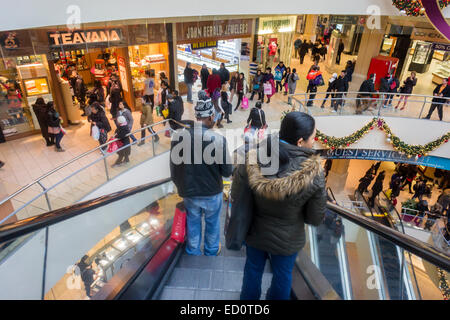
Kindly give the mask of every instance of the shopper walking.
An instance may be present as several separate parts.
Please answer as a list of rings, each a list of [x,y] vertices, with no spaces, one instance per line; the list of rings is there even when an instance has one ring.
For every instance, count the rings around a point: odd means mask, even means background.
[[[230,80],[230,74],[228,70],[226,68],[224,63],[221,63],[219,71],[219,73],[221,81],[221,86]]]
[[[326,208],[326,201],[325,182],[320,159],[312,149],[316,132],[314,119],[305,113],[297,112],[289,112],[282,121],[279,136],[279,150],[276,154],[272,152],[272,157],[279,157],[279,168],[277,173],[273,175],[263,175],[260,166],[256,164],[244,164],[238,166],[233,177],[232,192],[231,197],[235,199],[237,194],[244,192],[244,185],[249,184],[254,200],[253,217],[250,229],[245,239],[246,247],[246,260],[240,300],[260,300],[262,277],[267,259],[270,258],[273,274],[271,285],[265,297],[269,300],[286,300],[290,299],[292,280],[292,272],[297,254],[303,247],[305,243],[305,223],[317,226],[322,222]]]
[[[94,87],[92,91],[92,95],[95,96],[95,100],[101,104],[104,105],[105,101],[105,93],[102,85],[100,80],[95,80],[94,83]],[[92,104],[92,102],[89,103]]]
[[[108,139],[107,133],[111,131],[111,127],[104,110],[102,106],[98,102],[94,102],[91,106],[91,113],[87,120],[91,122],[91,135],[92,133],[92,129],[95,125],[98,129],[100,134],[99,137],[99,145],[102,145],[106,143]],[[104,152],[108,147],[103,147]]]
[[[322,103],[321,108],[324,108],[325,106],[326,101],[327,101],[329,96],[331,96],[331,107],[333,108],[335,103],[335,99],[334,101],[335,95],[334,93],[336,89],[336,80],[338,76],[337,73],[333,73],[332,77],[330,78],[328,83],[328,87],[326,91],[327,92],[325,97]]]
[[[118,78],[118,77],[114,76],[110,82],[109,90],[109,94],[111,106],[110,112],[114,121],[117,117],[117,113],[119,108],[119,104],[123,99],[123,92],[122,87]]]
[[[62,119],[57,111],[55,110],[53,101],[49,101],[47,104],[47,111],[48,109],[47,118],[48,130],[50,142],[51,144],[55,144],[55,150],[58,152],[64,152],[65,150],[61,147],[60,143],[63,137],[63,132],[61,128],[61,121]]]
[[[220,91],[221,85],[221,81],[220,77],[219,72],[217,69],[213,69],[212,74],[208,77],[207,86],[207,91],[210,96],[211,96],[216,89],[219,89]]]
[[[374,86],[374,79],[375,75],[374,74],[370,74],[369,79],[365,80],[361,85],[357,96],[356,105],[356,114],[361,114],[369,108],[371,104],[371,93],[375,91]]]
[[[344,44],[342,40],[343,39],[341,39],[339,44],[337,53],[336,62],[338,64],[340,64],[341,59],[341,55],[344,50],[345,46],[344,48]]]
[[[448,80],[449,79],[445,78],[442,80],[442,84],[436,86],[435,91],[434,89],[433,94],[434,98],[432,99],[432,103],[427,116],[423,119],[430,119],[435,109],[437,108],[440,121],[444,120],[443,119],[443,110],[444,104],[449,103],[450,101],[450,87],[448,84]]]
[[[214,124],[214,108],[205,91],[200,91],[195,109],[195,116],[198,123],[186,129],[190,138],[191,153],[189,158],[179,164],[174,162],[180,155],[175,150],[181,149],[176,146],[186,138],[176,138],[177,134],[186,135],[186,132],[176,133],[171,143],[171,161],[170,165],[171,177],[178,190],[179,196],[183,198],[187,213],[187,229],[186,252],[190,255],[201,255],[202,213],[204,214],[205,223],[204,242],[204,255],[213,256],[220,254],[220,216],[222,211],[223,197],[223,177],[229,177],[232,173],[232,167],[227,160],[231,158],[228,153],[226,139],[215,131],[211,130]],[[221,151],[214,154],[223,154],[222,159],[204,159],[207,153],[205,149],[211,150],[210,144],[214,144],[214,148]],[[201,149],[197,150],[194,146],[201,145]],[[201,163],[197,163],[200,158]]]
[[[255,136],[254,135],[259,129],[263,129],[267,127],[267,125],[264,112],[262,109],[262,103],[258,100],[255,105],[256,106],[251,109],[249,116],[247,120],[247,124],[250,128],[250,132],[251,136]]]
[[[244,73],[240,73],[239,76],[239,80],[238,78],[237,85],[238,101],[237,105],[234,110],[235,111],[238,109],[243,99],[243,98],[247,93],[248,92],[247,89],[248,88]]]
[[[143,95],[143,103],[147,105],[151,108],[152,112],[155,104],[154,99],[155,79],[155,69],[145,70],[144,90]]]
[[[407,170],[406,177],[405,181],[404,182],[400,188],[401,188],[402,191],[403,189],[406,185],[408,185],[409,193],[411,194],[413,193],[411,189],[412,187],[412,183],[414,180],[417,174],[417,167],[413,165],[409,165]]]
[[[200,73],[202,86],[202,90],[206,90],[207,88],[207,84],[208,78],[210,74],[208,69],[206,65],[207,64],[203,64],[202,68]]]
[[[300,64],[303,64],[305,55],[308,53],[309,49],[309,45],[307,41],[308,40],[304,40],[302,44],[301,45],[299,52],[300,58]]]
[[[385,176],[385,171],[382,171],[377,177],[375,182],[373,186],[372,187],[372,194],[368,202],[370,208],[374,208],[374,205],[375,199],[383,189],[383,184]]]
[[[129,131],[130,133],[132,130],[134,121],[131,110],[128,105],[125,101],[121,101],[119,104],[119,107],[118,116],[124,116],[124,117],[126,120]],[[133,143],[137,142],[137,138],[132,134],[130,134],[130,137],[133,141]]]
[[[367,174],[359,180],[360,184],[359,184],[357,189],[362,196],[364,194],[362,193],[368,192],[367,188],[371,183],[374,177],[374,176],[371,172]]]
[[[263,100],[263,94],[264,96],[263,89],[263,75],[261,71],[262,70],[257,70],[257,72],[253,80],[252,93],[250,99],[250,101],[252,101],[256,92],[258,95],[258,100]]]
[[[409,94],[412,94],[413,88],[417,83],[416,73],[413,71],[409,77],[405,80],[403,85],[400,89],[400,93],[401,93],[399,100],[395,108],[396,109],[399,107],[403,99],[403,107],[399,110],[404,110],[406,106],[408,98],[409,98]]]
[[[288,67],[287,66],[286,71],[283,77],[283,82],[282,84],[285,90],[284,95],[287,95],[288,93],[288,79],[292,72],[291,73],[291,69],[292,68]]]
[[[300,49],[302,44],[302,40],[299,38],[295,40],[294,45],[294,50],[295,58],[297,59],[298,56],[300,56]]]
[[[120,165],[123,163],[129,163],[129,157],[131,153],[130,140],[129,134],[130,130],[125,117],[123,116],[118,116],[117,121],[117,128],[115,132],[115,138],[119,139],[119,140],[123,145],[118,152],[118,157],[116,161],[113,165],[113,167]]]
[[[188,62],[186,63],[186,67],[184,71],[184,81],[187,87],[187,102],[189,103],[193,103],[192,96],[192,87],[194,83],[194,76],[193,71],[195,71],[191,68],[191,64],[192,63]]]
[[[230,103],[233,103],[233,99],[235,94],[237,94],[237,86],[239,79],[239,74],[240,73],[236,72],[232,75],[232,77],[230,81]]]
[[[225,113],[225,115],[224,117],[227,121],[227,123],[232,123],[232,122],[229,117],[232,112],[232,105],[229,101],[227,86],[225,83],[223,86],[222,84],[221,97],[220,104],[222,109]]]
[[[264,102],[264,95],[266,95],[268,99],[266,103],[270,103],[270,100],[273,95],[275,92],[275,86],[274,77],[271,71],[271,68],[269,67],[266,68],[266,72],[263,76],[263,86],[268,84],[270,85],[272,89],[272,93],[269,95],[264,92],[263,99]],[[264,88],[263,89],[264,91]]]
[[[148,126],[152,125],[154,123],[152,107],[151,99],[145,99],[150,101],[147,103],[143,103],[142,108],[142,110],[140,120],[140,124],[142,129],[141,132],[141,140],[138,146],[141,146],[145,144],[146,131],[145,127],[146,127],[150,134],[155,134],[152,138],[154,142],[158,142],[160,139],[158,135],[155,132],[152,127],[148,127]]]
[[[42,97],[38,97],[40,98],[37,98],[35,104],[33,104],[33,110],[37,118],[40,128],[42,136],[43,137],[45,141],[47,146],[52,146],[54,143],[51,142],[49,137],[48,128],[48,105],[47,105]]]
[[[319,66],[313,66],[312,70],[308,73],[307,78],[308,82],[309,81],[307,89],[307,94],[308,92],[310,93],[307,104],[307,108],[313,106],[314,100],[316,96],[317,88],[317,87],[322,85],[324,84],[323,80],[322,73]]]
[[[294,94],[295,94],[297,83],[297,82],[299,79],[297,72],[295,71],[298,71],[294,68],[288,78],[288,92],[290,95]],[[291,105],[292,103],[292,97],[290,96],[288,98],[288,104]]]
[[[169,122],[170,126],[172,130],[177,130],[182,128],[184,127],[180,125],[184,112],[184,108],[183,101],[179,95],[177,90],[174,90],[172,94],[169,94],[167,98],[168,100],[168,108],[169,112],[168,119],[175,120]]]
[[[278,89],[279,87],[281,92],[282,90],[282,86],[281,84],[283,79],[286,72],[286,67],[285,67],[283,62],[281,61],[275,68],[275,72],[274,79],[276,83],[276,93],[280,90]]]
[[[336,79],[335,90],[335,97],[334,110],[331,112],[337,112],[339,106],[344,106],[344,98],[343,100],[344,95],[348,92],[349,85],[346,77],[345,70],[342,70],[340,76]]]

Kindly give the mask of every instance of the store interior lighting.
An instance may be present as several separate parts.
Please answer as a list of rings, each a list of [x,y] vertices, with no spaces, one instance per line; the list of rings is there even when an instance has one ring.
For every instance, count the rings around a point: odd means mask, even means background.
[[[258,32],[258,35],[272,34],[273,33],[273,29],[268,29],[266,30],[262,30]]]
[[[284,28],[280,28],[278,31],[278,33],[293,32],[293,28],[291,27],[282,27]]]
[[[151,218],[150,221],[149,220],[151,226],[155,229],[157,229],[160,225],[160,224],[158,220],[154,218]]]

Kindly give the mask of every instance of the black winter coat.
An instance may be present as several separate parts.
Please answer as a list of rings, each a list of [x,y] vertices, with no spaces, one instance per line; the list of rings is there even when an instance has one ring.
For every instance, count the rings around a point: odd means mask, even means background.
[[[43,129],[47,130],[48,126],[48,111],[47,106],[46,104],[40,105],[42,104],[34,104],[33,106],[33,110],[36,116],[40,127]]]
[[[343,92],[347,92],[348,90],[348,82],[346,78],[344,77],[339,76],[334,82],[335,82],[335,86],[336,92],[342,93]]]
[[[226,82],[230,80],[230,74],[228,70],[229,69],[224,68],[223,69],[219,69],[219,74],[221,81],[222,86],[225,82]]]
[[[171,159],[170,165],[171,177],[181,197],[213,196],[223,192],[223,181],[222,177],[229,177],[232,173],[232,166],[228,160],[230,159],[227,148],[226,139],[221,135],[198,124],[188,129],[177,131],[173,136],[171,144]],[[223,157],[220,161],[215,161],[211,164],[206,164],[204,160],[199,164],[195,164],[195,159],[203,159],[203,151],[213,142],[216,148],[221,149]],[[191,139],[191,144],[190,158],[180,164],[176,164],[171,160],[178,157],[183,157],[183,150],[178,147],[175,155],[173,155],[174,149],[179,143],[182,143],[185,138]],[[202,147],[199,151],[194,147],[197,142],[202,142]],[[200,153],[195,155],[196,151]]]
[[[129,128],[125,125],[126,126],[119,126],[115,131],[115,136],[122,142],[124,146],[129,145],[130,145],[130,138],[131,137],[127,136],[130,132]],[[131,151],[130,147],[128,147],[118,152],[126,155],[130,155]]]
[[[360,87],[359,92],[373,92],[375,91],[374,86],[373,80],[369,79],[363,82]],[[360,94],[365,96],[368,94]]]
[[[254,208],[252,224],[245,242],[250,246],[272,254],[288,256],[298,252],[305,245],[305,223],[317,226],[322,222],[325,213],[327,196],[325,190],[325,180],[319,156],[315,155],[313,150],[287,144],[286,147],[290,158],[287,169],[275,176],[263,176],[259,165],[239,165],[234,173],[231,198],[236,198],[237,194],[243,192],[241,188],[243,179],[247,180],[254,196]],[[251,150],[250,154],[257,151]]]
[[[97,126],[100,130],[103,129],[107,132],[109,132],[111,131],[111,127],[109,122],[104,112],[100,111],[98,111],[97,114],[91,113],[91,115],[87,118],[93,122],[95,122]],[[92,126],[94,125],[93,123]]]
[[[265,115],[264,111],[255,107],[251,109],[249,116],[247,120],[247,124],[250,124],[250,126],[258,128],[258,129],[266,125]]]
[[[184,108],[183,103],[181,97],[177,97],[168,105],[169,113],[168,118],[171,119],[181,122],[182,116],[184,112]],[[173,130],[177,130],[183,127],[180,126],[180,125],[174,122],[170,121],[170,126]]]

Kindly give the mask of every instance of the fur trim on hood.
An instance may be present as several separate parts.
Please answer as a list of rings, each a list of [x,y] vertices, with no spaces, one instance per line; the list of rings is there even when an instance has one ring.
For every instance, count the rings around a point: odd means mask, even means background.
[[[286,177],[280,178],[267,178],[261,174],[261,168],[257,165],[248,165],[246,166],[250,188],[256,193],[268,199],[280,201],[287,197],[298,193],[302,190],[310,186],[313,182],[315,177],[319,175],[323,170],[321,163],[321,157],[318,155],[314,155],[301,162],[301,169]]]

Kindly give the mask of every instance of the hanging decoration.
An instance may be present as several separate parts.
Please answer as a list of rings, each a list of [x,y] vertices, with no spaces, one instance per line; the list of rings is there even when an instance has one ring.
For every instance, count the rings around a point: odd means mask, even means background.
[[[377,129],[385,132],[387,136],[387,142],[393,145],[393,148],[408,157],[416,156],[417,157],[427,156],[429,152],[434,150],[443,144],[448,142],[450,138],[450,131],[441,137],[425,145],[411,145],[406,143],[394,134],[382,118],[374,118],[362,128],[349,136],[338,138],[333,136],[329,136],[317,130],[316,136],[315,140],[320,142],[328,148],[334,150],[340,148],[345,148],[355,143],[372,130]]]
[[[439,277],[439,288],[443,296],[444,300],[449,300],[450,296],[450,289],[446,278],[445,273],[442,269],[438,268],[437,269]]]
[[[421,1],[417,0],[393,0],[392,2],[394,6],[402,12],[409,16],[423,16],[425,13],[425,9],[422,5]],[[442,9],[449,5],[450,1],[450,0],[439,0],[439,5],[440,9]]]

